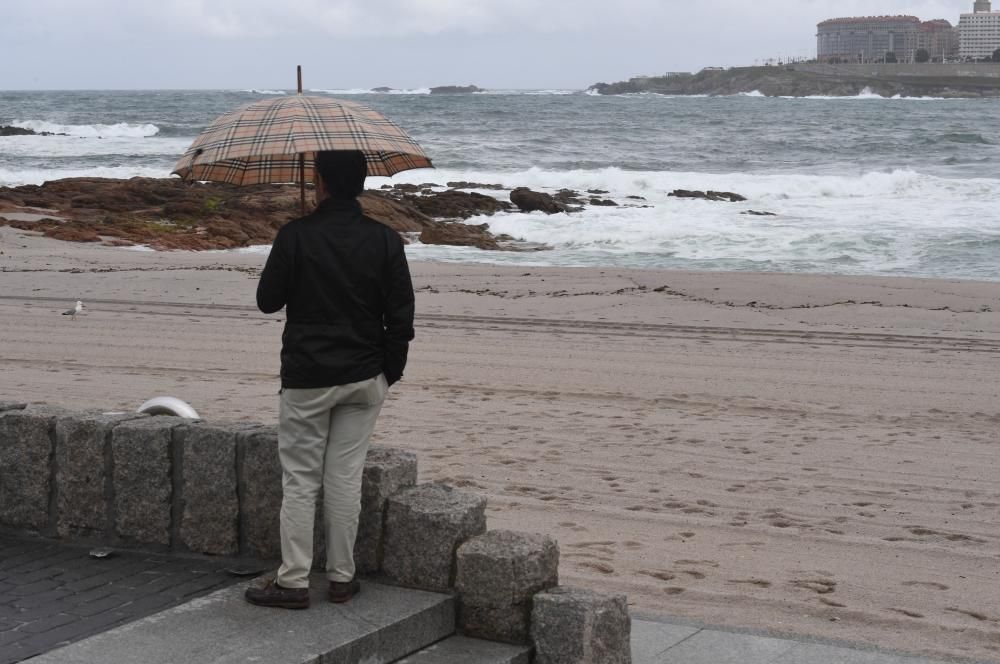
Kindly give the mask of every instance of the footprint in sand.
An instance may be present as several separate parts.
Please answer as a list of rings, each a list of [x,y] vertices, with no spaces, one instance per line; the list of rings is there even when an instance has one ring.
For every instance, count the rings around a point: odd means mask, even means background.
[[[761,588],[770,588],[773,584],[769,581],[758,579],[738,579],[734,580],[728,580],[727,583],[745,585],[750,585]]]
[[[829,594],[835,592],[837,582],[825,579],[804,579],[800,580],[794,580],[790,582],[793,587],[810,590],[819,594]]]
[[[820,597],[819,601],[824,604],[836,608],[846,608],[846,605],[824,597]]]
[[[926,587],[943,591],[949,590],[949,586],[940,583],[934,582],[907,581],[902,583],[903,586],[910,587]]]
[[[985,614],[977,611],[972,611],[955,608],[947,608],[946,611],[967,616],[981,622],[987,622],[1000,623],[1000,619],[992,618]]]
[[[659,570],[660,571],[644,570],[640,570],[638,574],[651,577],[663,581],[670,581],[676,579],[676,575],[670,572]]]
[[[615,573],[614,568],[604,563],[594,563],[586,562],[581,564],[578,566],[585,568],[592,569],[602,574],[611,575]]]
[[[897,608],[889,608],[888,611],[900,614],[911,618],[920,619],[926,617],[921,613],[905,609]]]

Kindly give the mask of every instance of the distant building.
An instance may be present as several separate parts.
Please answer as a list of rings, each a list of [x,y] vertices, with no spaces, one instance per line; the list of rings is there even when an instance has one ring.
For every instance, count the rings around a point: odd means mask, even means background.
[[[1000,45],[1000,12],[993,12],[990,0],[977,0],[974,5],[973,12],[962,14],[959,24],[960,40],[960,50],[959,54],[962,59],[979,60],[989,58]]]
[[[944,62],[958,58],[960,53],[960,38],[958,29],[948,21],[943,19],[922,22],[917,37],[917,50],[926,50],[932,62]]]
[[[898,62],[913,62],[916,53],[921,25],[920,19],[914,16],[880,16],[876,17],[857,17],[830,19],[817,24],[817,55],[820,62],[836,61],[858,63],[883,62],[888,53],[893,53]]]

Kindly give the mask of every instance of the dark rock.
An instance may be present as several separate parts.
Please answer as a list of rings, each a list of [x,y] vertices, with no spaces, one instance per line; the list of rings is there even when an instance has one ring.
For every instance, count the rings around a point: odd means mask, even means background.
[[[433,226],[438,223],[418,210],[414,206],[407,203],[373,191],[363,193],[359,199],[366,215],[386,225],[400,233],[419,232],[427,227]]]
[[[567,207],[565,204],[557,201],[551,195],[534,191],[525,187],[520,187],[513,190],[510,195],[510,199],[521,211],[526,212],[540,211],[549,214],[554,214],[567,211]]]
[[[27,136],[31,135],[48,136],[66,136],[67,134],[63,133],[39,132],[29,129],[11,126],[0,126],[0,137],[15,136]]]
[[[420,241],[425,244],[461,246],[472,246],[485,250],[500,250],[501,248],[495,237],[489,232],[487,224],[474,225],[457,222],[451,223],[440,223],[432,227],[425,228],[420,235]]]
[[[484,92],[484,90],[473,85],[466,86],[440,86],[430,88],[430,94],[469,94],[481,92]]]
[[[619,205],[614,201],[609,199],[591,198],[589,203],[594,206],[604,206],[609,207],[613,206],[617,207]]]
[[[561,189],[553,195],[553,198],[559,202],[569,205],[582,205],[584,202],[579,193],[573,190],[567,189]]]
[[[394,89],[390,87],[380,86],[375,88],[374,88],[370,91],[377,93],[385,93],[392,92]]]
[[[467,219],[475,216],[484,215],[491,216],[498,212],[508,211],[512,209],[510,205],[493,197],[473,192],[466,192],[453,190],[428,195],[416,196],[405,196],[404,201],[415,207],[423,214],[436,219]]]
[[[744,196],[732,192],[712,191],[686,190],[678,189],[668,194],[668,196],[683,198],[694,198],[715,201],[720,201],[739,202],[747,200]]]
[[[641,196],[635,195],[631,195],[626,197],[627,199],[632,200],[636,200],[643,201],[647,200],[647,199]]]
[[[432,591],[445,592],[451,588],[454,580],[456,551],[463,542],[486,531],[485,498],[440,484],[426,484],[397,494],[387,500],[385,526],[383,571],[391,581],[405,586]]]
[[[448,182],[447,187],[454,189],[475,189],[498,190],[502,190],[506,188],[502,185],[498,184],[487,184],[463,181],[459,181],[455,182]]]
[[[775,213],[764,211],[747,210],[740,213],[744,215],[759,216],[779,216]]]
[[[587,190],[587,193],[596,196],[605,195],[611,192],[608,191],[599,189],[594,189],[590,190]]]
[[[744,196],[733,192],[711,191],[705,192],[710,200],[717,201],[742,202],[748,199]]]

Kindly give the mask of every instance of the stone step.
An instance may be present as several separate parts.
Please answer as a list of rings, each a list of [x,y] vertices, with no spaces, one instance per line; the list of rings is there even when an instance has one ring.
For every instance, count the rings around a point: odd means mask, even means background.
[[[395,664],[531,664],[531,647],[511,645],[459,636],[453,636],[400,660]]]
[[[238,584],[163,612],[33,658],[32,664],[188,664],[199,662],[226,664],[261,662],[275,664],[345,664],[393,662],[455,633],[455,604],[453,596],[406,589],[363,581],[361,593],[347,604],[331,604],[325,598],[326,582],[320,578],[313,578],[310,609],[297,611],[250,606],[242,597],[247,583]]]

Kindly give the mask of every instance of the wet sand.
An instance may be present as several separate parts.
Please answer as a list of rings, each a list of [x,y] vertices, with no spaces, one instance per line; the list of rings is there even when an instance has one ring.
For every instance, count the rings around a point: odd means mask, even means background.
[[[412,263],[418,302],[417,336],[404,381],[392,390],[378,428],[378,441],[418,451],[423,481],[446,481],[487,495],[490,527],[549,532],[561,542],[561,582],[627,593],[634,609],[709,623],[872,644],[911,652],[1000,661],[1000,284],[972,282],[854,277],[528,268]],[[2,227],[0,245],[0,398],[47,402],[74,408],[133,408],[152,395],[168,394],[188,400],[207,418],[276,422],[278,353],[282,319],[257,313],[253,296],[262,255],[150,253],[49,240]],[[58,315],[81,298],[86,312],[75,320]]]

